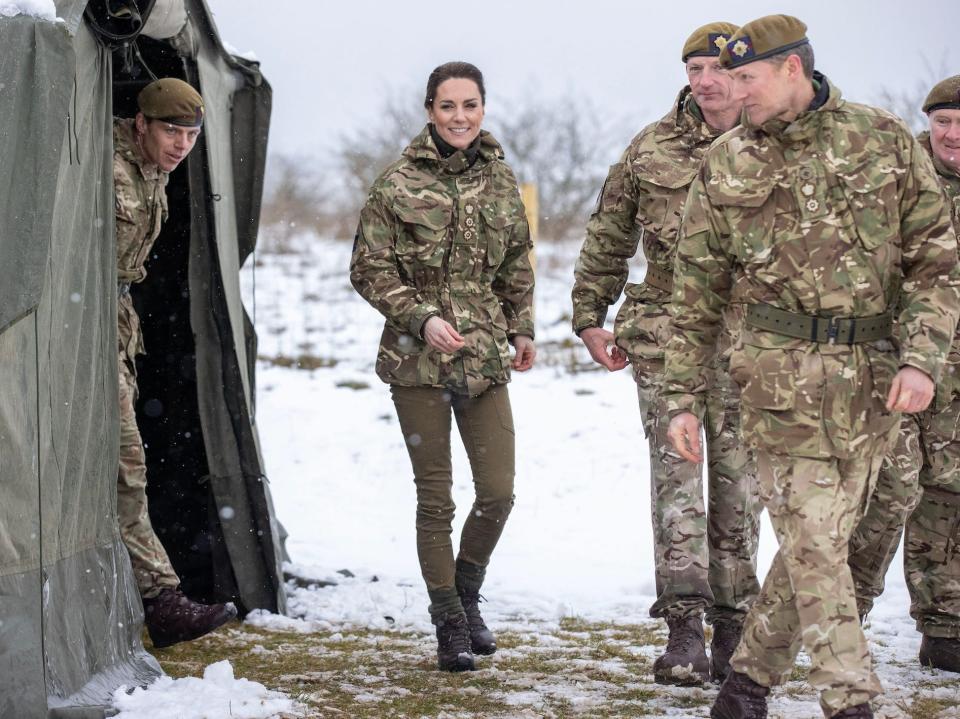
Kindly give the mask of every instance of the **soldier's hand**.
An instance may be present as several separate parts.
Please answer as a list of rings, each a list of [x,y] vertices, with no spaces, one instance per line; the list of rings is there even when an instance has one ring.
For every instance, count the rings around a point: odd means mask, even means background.
[[[886,410],[891,411],[914,413],[926,410],[933,398],[935,386],[933,380],[924,372],[914,367],[904,365],[894,377],[886,404]]]
[[[522,372],[529,370],[534,364],[536,353],[534,341],[531,337],[524,335],[516,335],[511,340],[515,348],[516,353],[512,363],[513,369]]]
[[[461,349],[465,344],[463,337],[456,331],[450,323],[438,316],[432,316],[423,324],[423,338],[429,346],[442,352],[449,354]]]
[[[615,335],[609,331],[599,327],[585,328],[580,333],[580,337],[594,361],[604,367],[609,371],[617,371],[623,369],[628,363],[627,354],[615,344]]]
[[[696,416],[688,411],[677,415],[671,420],[668,430],[668,436],[677,452],[688,461],[698,463],[702,462],[702,455],[700,435],[700,424]]]

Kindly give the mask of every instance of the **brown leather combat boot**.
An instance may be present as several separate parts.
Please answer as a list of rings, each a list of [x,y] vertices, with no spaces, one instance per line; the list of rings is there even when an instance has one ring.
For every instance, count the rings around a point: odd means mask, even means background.
[[[156,597],[143,599],[145,623],[154,648],[162,648],[198,638],[214,630],[237,616],[237,611],[233,603],[204,605],[191,600],[178,588],[166,588]]]
[[[495,636],[486,625],[479,611],[480,596],[478,591],[474,592],[467,591],[459,594],[467,620],[472,652],[478,655],[491,655],[495,653],[497,648]]]
[[[724,619],[717,619],[713,625],[713,635],[711,641],[711,677],[715,682],[722,683],[730,671],[730,659],[741,638],[743,626],[742,622]]]
[[[657,683],[683,686],[698,685],[708,681],[710,665],[706,654],[703,624],[699,616],[683,618],[668,618],[669,638],[665,651],[654,663],[654,678]]]
[[[472,652],[468,625],[466,614],[462,613],[449,613],[433,619],[435,625],[438,644],[437,653],[439,670],[454,672],[469,671],[475,670],[475,661]]]
[[[755,682],[746,675],[735,671],[730,671],[721,687],[710,713],[711,719],[767,719],[767,699],[770,689]]]
[[[960,639],[955,638],[935,637],[923,635],[919,655],[920,664],[926,666],[953,672],[960,672]]]

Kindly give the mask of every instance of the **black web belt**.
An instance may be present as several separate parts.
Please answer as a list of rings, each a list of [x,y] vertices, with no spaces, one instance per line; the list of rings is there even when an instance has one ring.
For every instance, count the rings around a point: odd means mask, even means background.
[[[747,306],[746,325],[752,328],[768,331],[788,337],[823,343],[853,344],[886,339],[892,336],[892,316],[890,312],[868,317],[837,317],[808,315],[786,311],[766,304],[753,304]]]

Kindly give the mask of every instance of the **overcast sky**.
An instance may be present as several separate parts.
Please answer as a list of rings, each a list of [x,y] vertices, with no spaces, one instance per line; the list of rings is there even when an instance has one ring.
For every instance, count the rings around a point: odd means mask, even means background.
[[[376,124],[385,93],[407,89],[419,103],[428,73],[441,62],[457,59],[473,62],[484,72],[488,93],[487,114],[510,113],[510,102],[534,91],[546,96],[572,93],[589,99],[598,110],[617,118],[628,117],[631,132],[664,114],[685,80],[679,56],[685,38],[698,26],[718,19],[740,24],[763,15],[784,12],[805,20],[820,69],[852,100],[872,103],[883,88],[907,90],[936,73],[960,74],[960,3],[956,0],[786,0],[782,2],[731,0],[723,4],[676,0],[655,3],[621,0],[494,0],[458,3],[368,0],[208,0],[223,39],[242,52],[254,51],[275,92],[269,151],[322,157],[342,133],[359,124]],[[631,136],[612,138],[609,161],[613,161]]]

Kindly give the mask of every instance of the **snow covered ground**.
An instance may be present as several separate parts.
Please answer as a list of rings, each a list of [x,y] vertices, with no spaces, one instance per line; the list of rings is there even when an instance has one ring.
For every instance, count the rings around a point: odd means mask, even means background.
[[[336,587],[289,587],[289,618],[258,614],[247,619],[255,627],[296,631],[374,629],[422,632],[424,652],[432,651],[426,594],[420,578],[414,539],[415,496],[410,467],[387,388],[375,376],[373,368],[382,319],[352,291],[347,274],[350,244],[303,238],[304,250],[298,255],[260,257],[244,269],[244,282],[260,337],[257,421],[277,512],[289,533],[290,571],[303,578],[334,580]],[[569,330],[569,297],[576,245],[544,245],[538,252],[537,310],[539,365],[526,375],[515,374],[510,390],[517,432],[517,503],[489,568],[484,613],[495,629],[545,635],[556,630],[562,617],[619,623],[645,622],[654,594],[647,462],[633,382],[628,372],[572,371],[589,367],[589,359]],[[929,685],[928,695],[958,696],[960,684],[948,675],[916,666],[919,638],[907,613],[909,604],[898,557],[887,579],[887,589],[870,618],[868,634],[887,697],[878,704],[879,716],[906,716],[895,703]],[[770,717],[821,717],[815,695],[800,681],[774,694]],[[457,446],[454,459],[455,503],[468,507],[473,493],[464,451]],[[559,688],[533,686],[512,695],[520,716],[534,716],[543,692]],[[777,547],[765,523],[759,565],[763,572]],[[706,716],[702,705],[682,713],[664,708],[663,716]],[[268,718],[268,691],[260,687],[265,713],[241,715]],[[311,370],[291,368],[283,358],[297,358]],[[235,680],[222,668],[216,673],[221,683]],[[186,696],[208,681],[180,688]],[[177,690],[166,679],[161,691]],[[577,687],[561,688],[576,697]],[[211,718],[229,714],[204,713]]]

